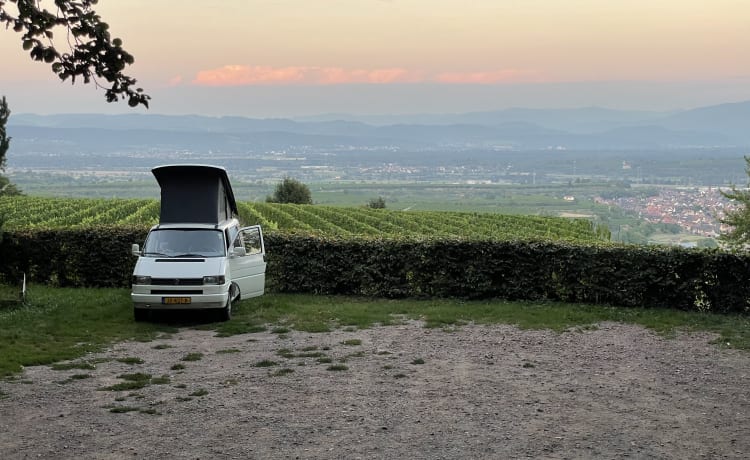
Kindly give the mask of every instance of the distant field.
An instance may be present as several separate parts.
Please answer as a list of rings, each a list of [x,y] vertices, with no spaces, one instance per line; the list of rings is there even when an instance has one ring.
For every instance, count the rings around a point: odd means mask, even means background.
[[[553,217],[509,215],[492,213],[437,211],[408,211],[360,207],[337,207],[318,205],[273,204],[256,202],[238,202],[241,221],[246,224],[259,224],[268,230],[296,231],[333,236],[373,236],[394,237],[399,236],[418,237],[429,236],[508,240],[513,239],[536,239],[592,242],[610,239],[608,230],[599,228],[588,220]],[[158,222],[159,201],[151,199],[117,199],[49,198],[23,196],[0,198],[0,215],[5,215],[5,229],[78,228],[99,225],[125,225],[150,226]]]

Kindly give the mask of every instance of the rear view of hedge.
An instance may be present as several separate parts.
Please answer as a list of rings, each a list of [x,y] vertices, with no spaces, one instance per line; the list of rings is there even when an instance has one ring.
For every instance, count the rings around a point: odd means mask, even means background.
[[[452,239],[378,239],[347,237],[325,237],[274,232],[266,235],[266,248],[268,253],[267,288],[272,291],[383,297],[444,297],[474,299],[501,298],[516,300],[552,300],[634,307],[659,307],[706,311],[746,313],[750,311],[750,285],[747,280],[750,259],[746,256],[711,250],[688,250],[675,248],[605,245],[581,245],[559,242],[484,241]],[[130,244],[144,242],[146,228],[103,227],[88,229],[23,231],[6,233],[0,244],[0,275],[12,280],[25,272],[30,281],[65,286],[128,286],[135,259],[130,253]]]
[[[359,240],[274,234],[267,239],[270,261],[268,272],[276,290],[287,292],[302,292],[389,297],[450,297],[471,299],[500,298],[515,300],[553,300],[635,307],[657,307],[720,312],[750,312],[750,287],[747,281],[749,257],[715,251],[702,251],[673,248],[605,245],[586,246],[554,242],[504,242],[448,240],[401,241],[385,240]]]

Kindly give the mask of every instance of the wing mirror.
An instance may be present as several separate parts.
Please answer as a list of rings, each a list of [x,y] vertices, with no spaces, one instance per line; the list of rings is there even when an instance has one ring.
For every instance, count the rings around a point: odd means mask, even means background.
[[[139,245],[137,244],[132,244],[131,249],[131,254],[134,256],[139,256],[141,255]]]

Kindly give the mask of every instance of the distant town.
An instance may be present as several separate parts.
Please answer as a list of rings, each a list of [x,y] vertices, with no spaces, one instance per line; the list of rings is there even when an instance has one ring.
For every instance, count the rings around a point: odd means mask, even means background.
[[[663,188],[659,190],[658,195],[645,197],[624,197],[612,199],[596,198],[596,203],[618,206],[628,211],[636,213],[639,218],[651,223],[675,224],[688,233],[705,237],[714,238],[727,231],[727,226],[719,222],[728,209],[732,209],[734,205],[720,193],[720,189],[716,187],[701,187],[689,189]]]

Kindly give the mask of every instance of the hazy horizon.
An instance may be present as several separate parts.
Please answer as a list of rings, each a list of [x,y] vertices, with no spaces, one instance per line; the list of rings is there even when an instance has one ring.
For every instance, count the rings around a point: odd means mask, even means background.
[[[207,9],[205,2],[186,0],[178,4],[163,0],[130,0],[126,2],[100,1],[95,9],[110,26],[112,36],[122,38],[124,48],[135,56],[135,64],[125,69],[152,98],[150,110],[129,108],[125,103],[106,104],[103,90],[87,85],[60,82],[46,64],[33,62],[21,47],[20,34],[8,30],[0,32],[0,53],[3,57],[3,74],[0,87],[14,113],[131,113],[229,115],[256,117],[294,117],[338,112],[360,114],[456,113],[511,108],[573,108],[594,106],[614,109],[672,111],[750,99],[750,48],[746,24],[750,5],[736,0],[664,0],[656,3],[650,0],[579,0],[475,1],[441,0],[290,0],[271,2],[256,0],[226,0]],[[64,52],[65,32],[57,30],[54,44]],[[52,0],[41,0],[40,4],[54,11]]]

